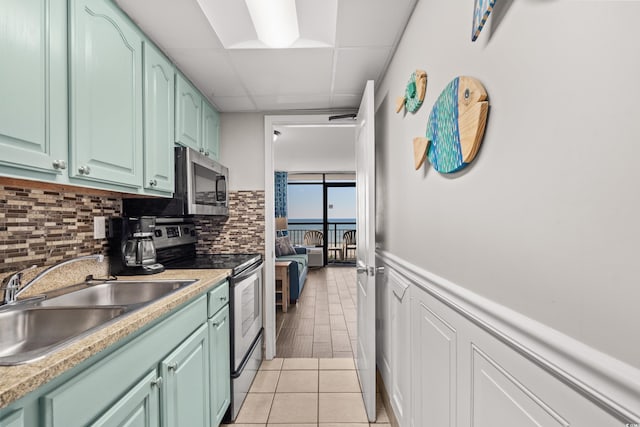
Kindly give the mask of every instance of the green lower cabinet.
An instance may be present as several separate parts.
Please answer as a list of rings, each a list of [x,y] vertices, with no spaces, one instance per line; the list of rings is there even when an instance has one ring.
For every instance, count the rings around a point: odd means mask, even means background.
[[[227,305],[209,320],[209,334],[211,374],[211,426],[218,426],[221,422],[230,404],[230,326],[229,309]]]
[[[0,421],[0,427],[24,427],[24,417],[23,410],[19,409],[3,417]]]
[[[162,379],[162,427],[210,427],[209,378],[209,343],[208,324],[203,324],[164,360],[160,363],[160,375]]]
[[[93,427],[118,427],[122,426],[133,427],[160,427],[159,414],[159,383],[156,370],[152,370],[139,383],[115,404],[102,416],[95,422],[90,425]]]

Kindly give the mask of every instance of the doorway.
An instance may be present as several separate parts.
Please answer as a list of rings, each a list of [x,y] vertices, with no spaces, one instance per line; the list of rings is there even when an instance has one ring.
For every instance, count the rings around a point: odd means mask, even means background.
[[[265,116],[265,270],[264,274],[265,282],[265,293],[264,297],[265,307],[265,358],[270,359],[276,356],[276,308],[275,285],[275,194],[274,179],[275,163],[274,148],[276,143],[280,144],[289,131],[305,131],[311,129],[320,129],[328,132],[332,130],[347,132],[354,136],[350,141],[355,141],[355,124],[353,121],[346,123],[332,123],[327,115],[293,115],[289,116]],[[328,136],[314,147],[325,147],[331,144],[335,144],[333,150],[334,156],[332,166],[343,172],[354,170],[354,160],[349,168],[342,168],[336,167],[345,156],[339,155],[338,151],[348,149],[352,159],[354,159],[354,142],[347,148],[336,145],[336,139]],[[315,160],[322,156],[313,147],[308,149],[302,154],[295,157],[296,159],[303,158]],[[317,167],[305,164],[295,167],[278,169],[296,172],[313,170],[318,171]],[[306,287],[311,281],[313,271],[309,271],[301,296],[303,298],[308,290],[312,296],[311,287]],[[276,142],[273,137],[275,128],[283,131]],[[313,339],[304,338],[305,346],[313,346]],[[294,151],[299,147],[291,145],[287,150]],[[310,316],[309,309],[304,316]],[[336,169],[328,169],[332,172],[337,172]],[[328,290],[326,290],[327,298],[328,305]],[[321,295],[325,289],[320,289]],[[327,318],[323,315],[318,318]]]

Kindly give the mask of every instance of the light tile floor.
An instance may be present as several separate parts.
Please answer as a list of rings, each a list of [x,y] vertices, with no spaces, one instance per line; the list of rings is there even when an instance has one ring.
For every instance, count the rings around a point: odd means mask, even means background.
[[[277,338],[276,357],[293,358],[309,357],[324,358],[336,357],[341,358],[354,357],[357,337],[357,318],[356,271],[354,267],[327,267],[309,270],[301,296],[298,303],[290,306],[287,313],[282,313],[281,309],[276,309]]]
[[[353,360],[352,358],[277,358],[270,361],[263,362],[235,423],[228,426],[241,427],[366,427],[372,426],[391,427],[386,411],[379,395],[377,401],[377,423],[368,423]]]

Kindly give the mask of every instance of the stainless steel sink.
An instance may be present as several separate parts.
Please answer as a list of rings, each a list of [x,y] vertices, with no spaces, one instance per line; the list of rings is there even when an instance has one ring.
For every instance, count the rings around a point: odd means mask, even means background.
[[[72,340],[82,337],[92,330],[105,324],[126,312],[126,307],[51,307],[41,308],[32,307],[0,311],[0,365],[13,365],[32,361],[42,357]]]
[[[54,292],[54,297],[49,297],[41,301],[18,303],[14,305],[0,307],[0,365],[14,365],[34,361],[104,326],[118,317],[132,312],[140,308],[195,282],[197,280],[145,281],[126,281],[115,280],[103,282],[87,282]]]
[[[88,287],[45,300],[39,303],[40,306],[102,306],[125,305],[136,305],[149,303],[174,292],[186,286],[195,282],[195,280],[173,281],[109,281],[94,285],[89,285]]]

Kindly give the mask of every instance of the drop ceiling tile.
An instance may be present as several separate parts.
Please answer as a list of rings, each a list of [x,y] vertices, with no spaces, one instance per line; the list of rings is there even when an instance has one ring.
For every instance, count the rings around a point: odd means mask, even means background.
[[[254,98],[257,108],[262,111],[290,110],[299,109],[325,109],[330,107],[330,95],[289,95],[283,94],[281,95],[255,96]]]
[[[392,46],[405,26],[406,22],[416,0],[350,0],[339,2],[336,47],[375,46]]]
[[[236,97],[214,96],[212,99],[212,101],[220,112],[235,112],[252,111],[256,111],[256,107],[249,97]]]
[[[336,57],[336,68],[334,86],[334,93],[343,93],[350,94],[363,92],[367,80],[374,80],[379,78],[384,68],[391,53],[391,48],[344,48],[338,50]]]
[[[362,95],[334,95],[332,100],[331,107],[334,108],[359,108],[360,103],[361,101]]]
[[[179,68],[183,71],[202,92],[208,96],[245,96],[247,95],[242,83],[236,74],[229,60],[225,50],[195,49],[169,49],[168,53],[175,62],[179,64]]]
[[[195,0],[156,0],[152,1],[134,0],[116,0],[117,4],[141,27],[144,32],[164,50],[171,48],[200,48],[215,49],[222,48],[220,41]]]
[[[232,63],[244,85],[252,95],[301,94],[326,94],[330,91],[333,62],[333,49],[325,48],[312,49],[229,50],[228,53]]]

